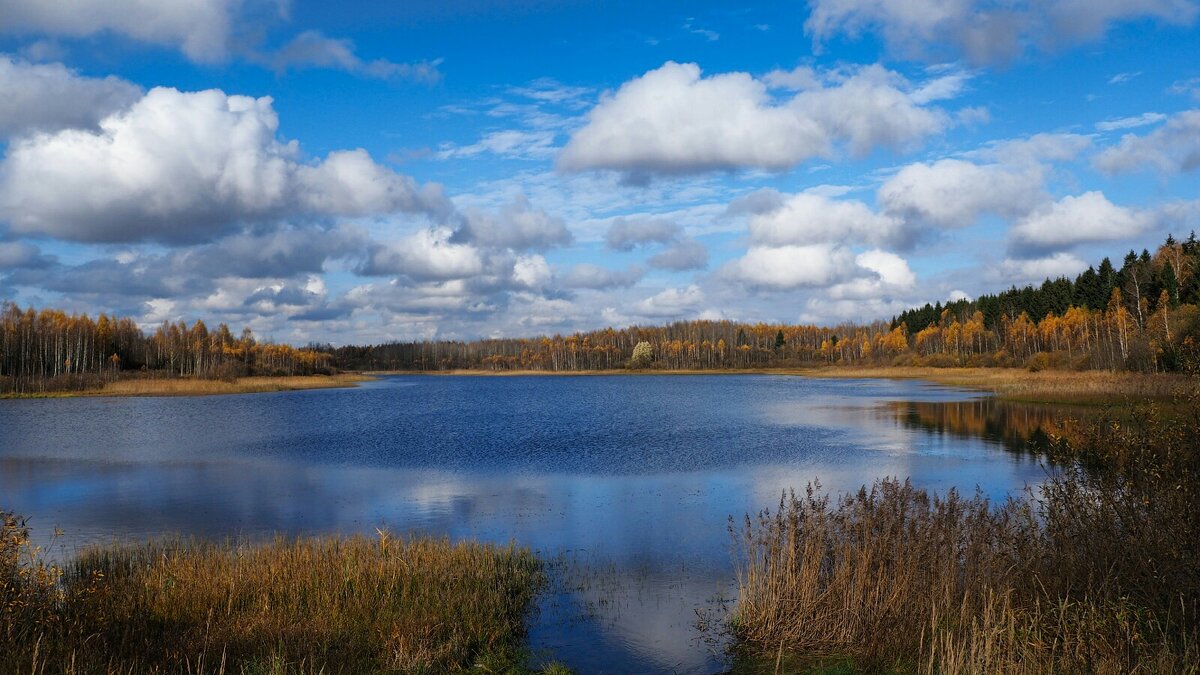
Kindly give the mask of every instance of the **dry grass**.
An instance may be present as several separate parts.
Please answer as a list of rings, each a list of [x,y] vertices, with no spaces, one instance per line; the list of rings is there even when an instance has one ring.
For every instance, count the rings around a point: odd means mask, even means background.
[[[829,367],[788,371],[792,374],[814,377],[847,378],[892,378],[925,380],[945,385],[986,391],[1008,400],[1045,403],[1088,404],[1102,404],[1124,399],[1145,399],[1168,400],[1195,393],[1200,387],[1200,382],[1193,376],[1177,374],[1153,374],[1101,371],[1037,371],[1009,368],[855,367]]]
[[[686,375],[785,375],[805,377],[919,379],[946,385],[989,392],[1007,400],[1030,402],[1081,405],[1097,405],[1117,402],[1123,399],[1145,399],[1168,400],[1195,392],[1200,385],[1194,376],[1175,374],[1150,374],[1126,372],[1045,370],[1036,372],[1014,368],[945,368],[901,366],[860,367],[848,366],[808,368],[713,369],[709,370],[631,369],[569,371],[510,370],[380,371],[371,374],[387,374],[459,376],[594,376],[649,375],[677,376]]]
[[[9,515],[5,524],[0,577],[4,583],[0,621],[0,672],[63,673],[439,673],[473,668],[488,672],[523,672],[524,623],[543,579],[542,564],[526,549],[424,539],[280,539],[264,546],[176,542],[86,551],[64,571],[43,564],[31,548],[20,523]]]
[[[731,625],[744,651],[760,662],[804,662],[815,657],[849,658],[862,670],[940,673],[1046,673],[1200,673],[1200,462],[1200,402],[1186,402],[1187,415],[1166,417],[1152,404],[1136,411],[1131,422],[1098,421],[1069,444],[1057,438],[1055,453],[1083,461],[1051,477],[1040,492],[1001,504],[951,493],[939,498],[892,479],[835,501],[817,489],[786,496],[775,513],[764,512],[739,528],[742,554],[739,564],[740,596]]]
[[[83,392],[78,395],[99,396],[190,396],[273,392],[308,389],[352,387],[358,383],[372,379],[368,376],[353,374],[289,376],[255,376],[238,378],[232,381],[188,378],[170,379],[133,379],[116,381],[108,384],[101,389]]]

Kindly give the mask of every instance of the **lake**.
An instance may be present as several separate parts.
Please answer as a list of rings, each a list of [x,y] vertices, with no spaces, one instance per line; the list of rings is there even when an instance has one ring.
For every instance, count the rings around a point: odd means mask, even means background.
[[[914,381],[814,379],[760,375],[629,376],[493,377],[388,376],[356,388],[193,398],[80,398],[0,401],[0,509],[24,514],[44,542],[56,526],[64,532],[52,544],[62,556],[87,543],[134,540],[170,534],[215,538],[324,533],[374,533],[377,528],[528,545],[555,561],[556,579],[530,629],[536,654],[555,658],[582,672],[720,672],[724,659],[697,626],[697,610],[710,612],[735,595],[730,520],[777,505],[782,491],[818,479],[828,490],[851,490],[885,476],[910,477],[915,484],[943,493],[953,487],[999,499],[1042,481],[1046,473],[1036,458],[1015,450],[1043,410],[1015,410],[978,394]]]

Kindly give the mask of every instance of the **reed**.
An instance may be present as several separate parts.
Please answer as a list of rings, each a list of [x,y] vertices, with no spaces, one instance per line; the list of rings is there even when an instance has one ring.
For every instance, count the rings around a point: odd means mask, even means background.
[[[730,623],[741,651],[753,662],[783,664],[830,657],[850,659],[859,670],[940,673],[1029,673],[1062,672],[1117,673],[1197,673],[1200,669],[1200,454],[1200,403],[1180,402],[1169,416],[1150,404],[1117,421],[1100,419],[1068,440],[1051,438],[1052,452],[1072,462],[1022,497],[995,504],[980,496],[964,497],[953,491],[939,497],[892,478],[836,499],[812,485],[803,494],[787,493],[775,512],[764,512],[736,527],[740,596]]]
[[[63,570],[46,563],[29,543],[27,531],[17,518],[5,515],[3,549],[3,612],[0,616],[0,671],[43,673],[437,673],[476,668],[489,672],[521,672],[524,661],[524,624],[544,577],[541,563],[526,549],[420,538],[277,539],[267,544],[171,542],[87,550]]]

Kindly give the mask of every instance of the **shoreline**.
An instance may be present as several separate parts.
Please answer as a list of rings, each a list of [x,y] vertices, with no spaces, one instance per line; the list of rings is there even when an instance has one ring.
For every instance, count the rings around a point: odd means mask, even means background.
[[[233,381],[186,378],[153,378],[120,380],[106,384],[103,388],[75,391],[59,391],[0,394],[0,400],[55,398],[110,397],[203,396],[266,393],[317,389],[346,388],[356,387],[359,383],[375,380],[373,376],[360,373],[342,373],[335,375],[268,376],[254,376],[238,378]]]
[[[461,369],[438,371],[362,371],[366,375],[382,376],[391,375],[510,377],[544,376],[555,377],[600,376],[636,376],[765,375],[836,379],[897,379],[926,381],[931,383],[989,393],[1001,399],[1016,402],[1100,406],[1123,402],[1131,398],[1147,401],[1169,402],[1200,390],[1200,379],[1180,374],[1153,374],[1091,370],[1085,371],[1042,370],[1036,372],[1014,368],[957,367],[951,368],[916,367],[857,367],[822,366],[749,369],[678,370],[632,370],[626,369],[559,371],[520,370],[498,371]]]

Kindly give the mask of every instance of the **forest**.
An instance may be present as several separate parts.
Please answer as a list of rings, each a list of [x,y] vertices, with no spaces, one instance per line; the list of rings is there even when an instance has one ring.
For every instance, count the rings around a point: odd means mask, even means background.
[[[662,369],[736,369],[822,365],[973,366],[1124,370],[1144,372],[1193,372],[1200,366],[1200,245],[1194,233],[1182,242],[1170,236],[1155,252],[1129,253],[1118,271],[1108,258],[1073,279],[1060,278],[977,298],[913,308],[886,322],[828,327],[723,321],[696,321],[520,339],[493,339],[470,342],[433,341],[327,348],[339,368],[424,371],[462,369],[564,371],[628,368],[638,343],[647,343],[652,356],[640,365]]]
[[[148,334],[129,318],[68,314],[54,309],[22,309],[11,303],[0,304],[0,393],[85,389],[122,377],[181,377],[225,379],[251,375],[302,375],[330,373],[337,370],[406,371],[484,370],[491,371],[600,371],[633,367],[670,370],[716,370],[825,365],[1026,367],[1033,370],[1054,369],[1154,372],[1196,372],[1200,367],[1200,246],[1194,233],[1182,242],[1170,236],[1155,252],[1129,253],[1118,270],[1108,258],[1074,278],[1047,279],[1041,286],[1014,287],[1001,293],[910,309],[890,321],[832,326],[696,321],[527,338],[450,341],[397,342],[371,346],[294,346],[257,341],[248,328],[235,335],[225,323],[210,331],[204,322],[165,322]]]
[[[0,393],[16,393],[90,389],[122,377],[191,377],[211,379],[227,379],[250,375],[302,375],[334,372],[330,353],[258,341],[247,327],[236,337],[225,323],[210,331],[201,319],[191,324],[165,322],[148,335],[131,319],[106,316],[71,315],[54,309],[22,309],[11,303],[0,304]]]

